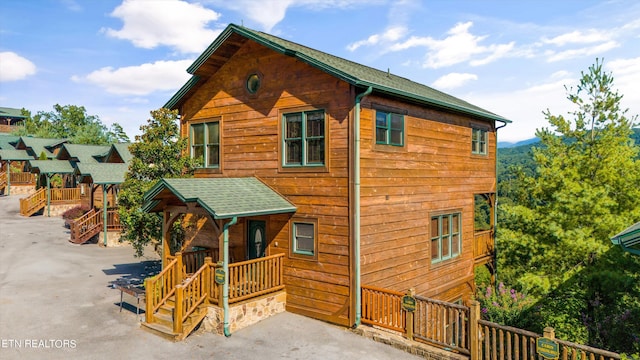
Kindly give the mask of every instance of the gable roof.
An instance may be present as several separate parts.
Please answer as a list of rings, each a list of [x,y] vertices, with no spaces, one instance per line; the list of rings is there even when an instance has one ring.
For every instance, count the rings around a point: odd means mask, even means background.
[[[130,143],[115,143],[117,144],[112,144],[108,151],[102,156],[102,162],[104,162],[111,157],[117,154],[121,158],[125,164],[129,164],[132,160],[133,156],[129,150]]]
[[[238,216],[239,217],[296,212],[296,207],[268,186],[256,178],[252,177],[244,178],[185,178],[163,179],[159,181],[144,195],[145,204],[143,210],[149,212],[156,212],[161,210],[161,199],[175,198],[182,203],[196,203],[206,210],[215,219],[226,219]]]
[[[120,184],[124,182],[126,174],[128,170],[128,164],[122,163],[81,163],[77,163],[75,173],[85,178],[90,177],[93,184]]]
[[[19,139],[19,136],[9,135],[4,134],[0,133],[0,149],[11,149],[11,150],[15,149],[15,145]]]
[[[96,145],[74,144],[64,143],[62,147],[56,158],[61,160],[68,156],[68,159],[64,160],[76,159],[82,163],[98,163],[98,158],[110,149],[110,146],[106,145]]]
[[[640,222],[638,222],[612,237],[611,241],[614,245],[618,245],[622,247],[626,251],[640,256]]]
[[[60,139],[38,138],[26,136],[22,136],[15,145],[16,149],[24,148],[31,151],[34,158],[38,158],[43,151],[46,154],[47,158],[52,159],[56,157],[51,149],[56,147],[67,142],[67,139]]]
[[[7,161],[22,161],[33,160],[33,157],[28,154],[26,150],[4,149],[0,149],[0,160]]]
[[[230,24],[218,37],[195,61],[186,71],[194,76],[163,106],[174,110],[205,81],[204,77],[208,76],[217,70],[229,58],[249,39],[287,56],[292,56],[327,73],[364,90],[371,87],[374,93],[386,94],[434,107],[466,114],[486,119],[507,123],[511,121],[493,113],[460,99],[419,83],[329,54],[265,33]]]
[[[28,117],[23,115],[22,114],[22,109],[11,108],[5,107],[0,107],[0,118],[8,118],[21,119],[25,119]]]
[[[74,174],[74,169],[68,160],[30,160],[29,164],[31,168],[31,172],[34,172],[42,174]]]

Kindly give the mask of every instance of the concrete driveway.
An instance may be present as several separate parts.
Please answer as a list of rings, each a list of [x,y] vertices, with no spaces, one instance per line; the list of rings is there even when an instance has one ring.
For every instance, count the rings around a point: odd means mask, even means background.
[[[68,242],[69,234],[61,218],[50,218],[39,216],[24,218],[19,215],[19,202],[16,196],[1,196],[0,201],[0,359],[250,359],[408,359],[419,358],[402,351],[357,335],[346,329],[294,314],[284,313],[237,332],[228,338],[208,333],[196,332],[182,342],[174,343],[142,330],[135,312],[135,299],[125,294],[124,302],[129,304],[119,313],[120,292],[110,287],[110,282],[121,278],[141,279],[155,270],[158,257],[149,250],[144,258],[135,258],[131,246],[102,248],[94,244],[74,245]]]

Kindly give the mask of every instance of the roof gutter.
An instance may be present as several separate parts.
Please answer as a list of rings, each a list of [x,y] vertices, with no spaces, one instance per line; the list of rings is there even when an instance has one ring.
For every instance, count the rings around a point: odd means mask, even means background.
[[[503,122],[503,125],[495,128],[496,153],[495,156],[495,180],[496,184],[495,188],[493,218],[493,243],[494,247],[493,256],[493,272],[495,283],[494,285],[496,289],[498,285],[498,276],[497,257],[498,251],[496,239],[497,237],[498,220],[497,216],[498,210],[498,161],[498,130],[506,126],[508,121],[496,120]]]
[[[360,251],[361,240],[360,221],[361,214],[360,195],[361,188],[360,171],[360,123],[361,101],[364,97],[372,93],[374,87],[370,86],[363,92],[357,95],[355,99],[354,130],[354,228],[353,232],[354,236],[354,255],[355,267],[354,271],[355,283],[355,308],[356,315],[355,318],[355,327],[359,326],[361,322],[361,274]]]

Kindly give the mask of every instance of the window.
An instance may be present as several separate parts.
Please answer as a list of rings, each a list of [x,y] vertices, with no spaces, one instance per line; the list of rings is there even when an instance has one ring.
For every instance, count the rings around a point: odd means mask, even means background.
[[[284,137],[283,166],[322,166],[325,162],[325,115],[323,110],[317,110],[315,111],[308,111],[285,114],[283,117],[284,123]]]
[[[219,122],[209,122],[207,123],[199,123],[191,125],[191,157],[198,161],[201,167],[215,168],[219,167],[220,136],[219,135]]]
[[[461,247],[461,217],[460,213],[453,213],[449,214],[444,214],[431,217],[431,221],[430,225],[431,229],[431,257],[432,263],[434,263],[449,259],[460,255]]]
[[[399,146],[404,146],[404,116],[399,114],[377,110],[376,113],[376,143],[381,144]]]
[[[308,255],[313,256],[315,253],[315,228],[314,223],[293,222],[293,252],[297,254]]]
[[[482,129],[472,128],[472,154],[476,154],[487,155],[487,131]]]

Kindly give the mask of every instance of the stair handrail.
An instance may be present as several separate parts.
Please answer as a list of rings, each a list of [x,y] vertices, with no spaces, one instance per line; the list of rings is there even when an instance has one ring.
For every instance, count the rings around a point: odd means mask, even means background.
[[[184,323],[195,310],[202,304],[208,302],[209,287],[211,286],[211,270],[214,264],[211,257],[206,257],[203,266],[190,277],[181,284],[176,286],[175,295],[175,306],[173,322],[173,329],[174,333],[182,333]]]
[[[25,216],[29,214],[34,209],[46,203],[46,188],[40,188],[34,193],[24,198],[20,198],[20,213]]]
[[[165,268],[159,273],[152,277],[146,278],[144,282],[145,288],[145,317],[147,323],[152,323],[154,314],[162,305],[166,303],[169,298],[175,294],[176,286],[181,280],[181,266],[179,266],[179,260],[177,257],[165,266]]]
[[[86,214],[70,223],[71,241],[74,242],[78,239],[82,239],[86,234],[94,230],[102,225],[102,210],[98,210],[92,209]]]

